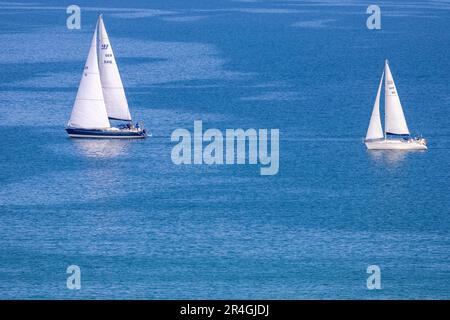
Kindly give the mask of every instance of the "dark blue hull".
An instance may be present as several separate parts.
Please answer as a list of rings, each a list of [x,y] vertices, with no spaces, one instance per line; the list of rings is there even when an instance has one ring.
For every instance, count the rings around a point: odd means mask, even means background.
[[[145,138],[147,135],[145,129],[137,131],[125,130],[112,131],[112,130],[91,129],[67,128],[65,128],[70,137],[77,138]]]

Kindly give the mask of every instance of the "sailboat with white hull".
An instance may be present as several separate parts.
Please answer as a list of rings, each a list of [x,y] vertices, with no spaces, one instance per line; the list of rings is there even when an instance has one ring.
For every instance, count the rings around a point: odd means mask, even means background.
[[[93,36],[89,53],[87,58],[70,119],[67,125],[66,130],[70,137],[83,138],[145,138],[147,135],[146,130],[139,124],[133,125],[120,75],[103,21],[102,16],[100,14]],[[117,127],[111,126],[110,120],[122,120],[124,124]]]
[[[381,78],[370,121],[365,140],[365,143],[368,149],[389,150],[427,150],[425,138],[412,138],[409,131],[394,81],[388,63],[386,59],[384,71]],[[385,122],[384,133],[382,127],[380,113],[380,95],[383,82],[383,77],[385,77]],[[407,138],[402,137],[407,136]]]

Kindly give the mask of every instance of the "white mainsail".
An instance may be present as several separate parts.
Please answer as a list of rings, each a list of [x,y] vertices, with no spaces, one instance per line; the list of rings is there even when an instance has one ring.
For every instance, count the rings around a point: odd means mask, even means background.
[[[80,83],[70,119],[68,123],[69,127],[89,129],[109,128],[110,125],[106,111],[103,95],[98,65],[97,50],[97,27],[96,27],[91,44],[90,50],[86,62]]]
[[[369,125],[366,136],[366,140],[380,139],[384,137],[381,123],[380,110],[379,106],[380,104],[380,96],[382,85],[384,74],[384,72],[383,72],[379,85],[371,117]]]
[[[131,116],[129,110],[127,101],[118,68],[108,36],[103,21],[102,17],[100,14],[98,25],[99,23],[99,67],[104,99],[108,116],[110,119],[125,120],[131,120]]]
[[[398,134],[402,134],[409,135],[409,132],[406,121],[400,101],[394,81],[387,60],[385,63],[385,129],[386,133]]]

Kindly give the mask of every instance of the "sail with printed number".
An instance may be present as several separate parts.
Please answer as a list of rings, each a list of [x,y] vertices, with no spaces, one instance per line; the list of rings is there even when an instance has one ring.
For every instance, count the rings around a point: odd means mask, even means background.
[[[103,95],[107,112],[109,119],[131,121],[131,117],[124,89],[119,71],[103,20],[102,16],[100,15],[98,23],[99,33],[99,55],[98,55],[100,75]]]
[[[391,71],[388,63],[386,60],[385,65],[385,128],[386,134],[407,135],[410,133],[407,125],[403,110],[398,94]]]

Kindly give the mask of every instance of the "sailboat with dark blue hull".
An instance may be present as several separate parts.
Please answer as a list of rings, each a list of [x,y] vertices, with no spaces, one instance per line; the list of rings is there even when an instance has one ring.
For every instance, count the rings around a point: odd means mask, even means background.
[[[134,125],[130,114],[128,105],[120,75],[101,14],[96,26],[88,56],[80,83],[70,119],[66,128],[66,130],[70,137],[79,138],[145,138],[147,135],[146,131],[141,124]],[[117,126],[112,126],[110,120],[120,121],[124,124]]]

